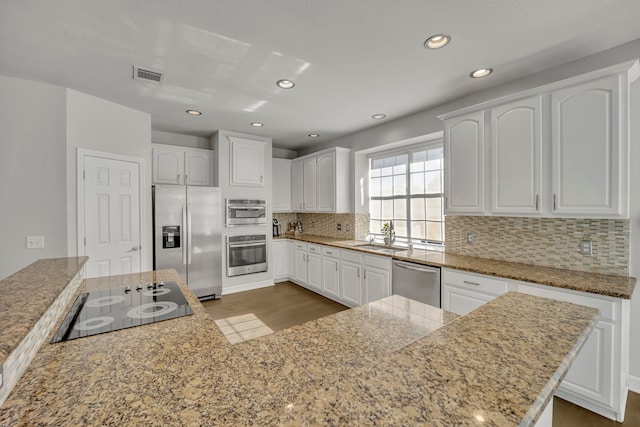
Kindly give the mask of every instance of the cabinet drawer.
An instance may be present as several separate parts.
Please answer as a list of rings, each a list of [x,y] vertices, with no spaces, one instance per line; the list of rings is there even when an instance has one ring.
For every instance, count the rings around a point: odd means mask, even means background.
[[[340,258],[343,260],[352,262],[360,264],[362,263],[362,257],[360,253],[356,251],[342,250],[340,252]]]
[[[322,252],[323,256],[335,258],[339,258],[339,250],[335,248],[323,246],[322,248]]]
[[[307,251],[310,253],[322,254],[322,247],[318,245],[309,244],[308,246],[307,244]]]
[[[391,258],[378,256],[364,255],[364,262],[365,266],[378,268],[386,270],[391,270]]]
[[[577,304],[599,309],[600,311],[601,320],[608,320],[615,321],[617,316],[615,308],[616,306],[615,302],[587,295],[583,295],[577,291],[565,290],[557,290],[546,287],[529,284],[525,284],[519,283],[516,291],[527,294]]]
[[[295,245],[295,249],[297,250],[301,250],[306,251],[307,247],[308,246],[304,243],[296,242]]]
[[[443,282],[451,285],[458,286],[463,288],[475,290],[495,295],[499,295],[508,291],[508,283],[505,281],[495,279],[480,275],[469,273],[460,273],[449,270],[443,270]]]

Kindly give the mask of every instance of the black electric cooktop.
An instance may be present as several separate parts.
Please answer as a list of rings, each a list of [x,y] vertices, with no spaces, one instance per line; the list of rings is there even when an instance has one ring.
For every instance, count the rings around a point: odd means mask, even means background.
[[[160,282],[155,283],[84,293],[79,296],[54,337],[52,343],[75,339],[175,318],[194,314],[176,282]]]

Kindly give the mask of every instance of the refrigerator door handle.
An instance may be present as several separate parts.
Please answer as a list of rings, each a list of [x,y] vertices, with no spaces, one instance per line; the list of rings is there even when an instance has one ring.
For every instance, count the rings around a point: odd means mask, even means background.
[[[187,251],[186,246],[190,243],[189,240],[190,240],[188,235],[187,234],[186,218],[187,216],[187,208],[186,204],[182,204],[182,226],[183,230],[182,232],[183,234],[186,238],[186,242],[183,243],[182,248],[182,257],[183,265],[187,265]]]
[[[187,264],[191,265],[192,261],[192,230],[191,211],[188,205],[187,204],[186,210],[187,208],[187,234],[188,232],[187,239]]]

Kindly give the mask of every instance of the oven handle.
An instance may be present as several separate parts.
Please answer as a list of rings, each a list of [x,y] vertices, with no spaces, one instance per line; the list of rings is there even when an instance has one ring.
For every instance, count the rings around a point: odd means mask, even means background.
[[[228,209],[231,210],[264,210],[267,209],[263,206],[258,206],[254,207],[248,206],[229,206]]]
[[[262,246],[266,245],[266,241],[258,241],[258,242],[238,243],[228,243],[229,248],[249,247],[258,246]]]
[[[192,230],[191,211],[189,207],[187,206],[186,208],[187,218],[188,241],[187,242],[187,264],[191,265],[192,261]]]
[[[182,204],[182,234],[183,232],[185,242],[183,242],[182,246],[182,250],[183,260],[182,258],[183,265],[187,265],[187,253],[186,246],[189,242],[189,238],[186,227],[186,204]]]

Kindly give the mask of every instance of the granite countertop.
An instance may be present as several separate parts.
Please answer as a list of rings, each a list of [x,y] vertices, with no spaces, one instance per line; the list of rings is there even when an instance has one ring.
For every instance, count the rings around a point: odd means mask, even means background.
[[[89,257],[72,257],[69,258],[43,259],[35,262],[0,282],[0,291],[3,295],[0,299],[0,366],[28,333],[29,333],[58,296],[83,267]]]
[[[596,309],[510,292],[461,317],[396,295],[250,341],[231,346],[197,300],[172,269],[163,271],[85,281],[80,292],[162,280],[177,280],[195,315],[60,343],[43,345],[0,411],[1,425],[104,425],[115,426],[262,425],[418,425],[475,425],[482,418],[486,425],[531,425],[543,410],[598,319]]]
[[[285,239],[301,240],[310,243],[315,243],[364,252],[371,254],[428,265],[443,267],[494,276],[580,291],[624,299],[630,299],[636,285],[636,278],[624,276],[608,275],[555,268],[474,257],[453,254],[441,251],[419,250],[420,249],[395,251],[391,254],[357,247],[367,245],[368,242],[352,240],[340,240],[323,236],[305,235],[296,238],[292,234],[278,238]]]

